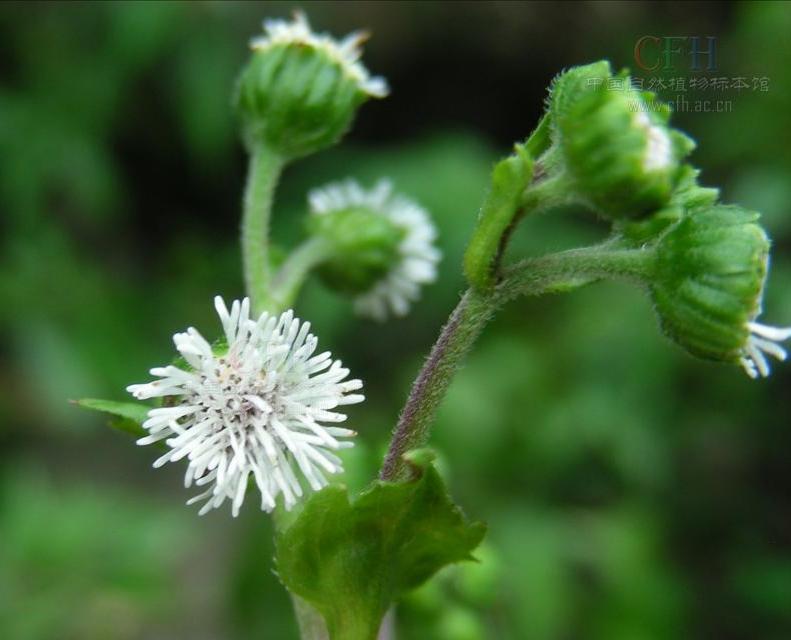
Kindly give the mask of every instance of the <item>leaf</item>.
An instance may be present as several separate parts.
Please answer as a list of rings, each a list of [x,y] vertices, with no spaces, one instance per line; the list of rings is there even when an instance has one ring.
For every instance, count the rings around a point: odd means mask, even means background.
[[[384,615],[392,603],[411,589],[418,586],[447,564],[473,559],[471,553],[484,537],[484,523],[470,523],[451,500],[441,477],[425,455],[412,452],[408,462],[420,475],[406,482],[376,481],[351,504],[345,487],[333,485],[313,495],[305,504],[301,512],[276,536],[276,563],[280,578],[288,589],[308,601],[323,614],[332,640],[374,640]]]
[[[87,398],[74,401],[74,404],[84,408],[109,414],[114,417],[108,422],[113,428],[130,434],[136,437],[141,437],[148,434],[142,427],[142,423],[147,419],[150,406],[139,403],[127,402],[119,402],[107,400]]]
[[[525,148],[532,158],[538,159],[545,152],[549,149],[551,141],[551,121],[549,112],[545,112],[535,129],[524,143]]]
[[[523,193],[533,177],[533,160],[525,145],[516,144],[514,153],[497,163],[492,172],[490,190],[482,206],[478,219],[477,225],[464,256],[464,271],[469,284],[484,291],[494,285],[493,266],[501,248],[503,239],[519,213]]]

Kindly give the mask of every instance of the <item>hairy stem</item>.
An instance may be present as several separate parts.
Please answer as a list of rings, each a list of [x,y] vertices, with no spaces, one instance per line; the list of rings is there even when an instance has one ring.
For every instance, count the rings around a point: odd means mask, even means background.
[[[258,144],[251,152],[247,181],[244,194],[241,239],[244,276],[247,295],[250,296],[253,309],[256,314],[270,309],[272,304],[270,292],[271,278],[269,260],[269,223],[273,197],[283,164],[283,160],[264,145]]]
[[[538,163],[534,180],[522,195],[522,209],[531,213],[540,213],[556,207],[574,203],[571,178],[564,172],[559,172],[547,175],[545,165]]]
[[[274,307],[279,311],[291,307],[294,303],[307,276],[312,269],[327,259],[331,255],[331,250],[326,241],[317,236],[306,241],[293,251],[275,275],[272,281],[272,288],[270,296]]]
[[[409,472],[402,455],[408,451],[425,445],[428,441],[432,422],[439,404],[448,388],[454,374],[486,324],[495,312],[497,305],[493,294],[480,292],[470,289],[464,295],[444,326],[412,388],[394,431],[379,477],[384,480],[402,480]]]
[[[243,199],[243,211],[241,227],[241,241],[243,268],[246,293],[251,299],[254,316],[264,311],[279,312],[284,305],[291,304],[275,296],[270,268],[269,245],[269,224],[274,194],[283,165],[283,160],[264,145],[258,144],[251,152],[247,179]],[[294,611],[302,640],[325,640],[329,638],[323,618],[313,607],[295,594],[291,594]],[[306,252],[297,250],[289,259],[279,273],[280,280],[284,281],[282,295],[290,300],[296,293],[300,284],[295,281],[299,275]],[[277,509],[274,514],[276,527],[282,526],[282,514]],[[286,273],[292,275],[283,275],[283,270],[291,263]]]
[[[492,292],[482,292],[471,289],[466,292],[443,328],[413,386],[394,430],[380,474],[382,480],[401,480],[409,474],[403,455],[407,451],[424,446],[429,441],[430,431],[438,407],[448,388],[453,377],[485,326],[502,304],[521,295],[535,295],[572,289],[600,278],[622,278],[642,283],[653,269],[654,253],[652,249],[611,249],[606,243],[598,246],[562,252],[541,257],[524,260],[506,269],[500,282]]]
[[[532,296],[572,289],[579,285],[605,278],[626,280],[641,284],[649,279],[654,267],[655,253],[653,248],[637,249],[612,248],[613,244],[605,243],[597,246],[575,249],[523,260],[505,269],[497,289],[497,296],[500,303],[525,295]]]

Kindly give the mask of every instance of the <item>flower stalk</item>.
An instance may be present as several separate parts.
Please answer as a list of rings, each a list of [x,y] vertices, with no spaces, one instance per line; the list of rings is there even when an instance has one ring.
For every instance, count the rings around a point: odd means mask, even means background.
[[[393,434],[379,477],[390,481],[403,480],[408,476],[409,468],[403,456],[407,451],[424,446],[428,441],[436,411],[456,372],[488,322],[505,302],[523,295],[538,295],[571,289],[604,277],[619,278],[640,282],[646,281],[654,269],[655,253],[653,249],[625,249],[613,248],[611,242],[592,247],[572,250],[524,260],[506,270],[498,285],[489,293],[470,288],[464,295],[440,333],[423,367],[414,382]]]
[[[496,310],[496,294],[482,293],[471,289],[466,292],[443,328],[413,386],[396,426],[379,476],[381,480],[395,481],[405,479],[409,472],[408,466],[403,456],[407,451],[421,447],[428,442],[431,426],[438,407],[457,369]]]
[[[243,199],[243,209],[241,235],[242,258],[246,292],[251,298],[254,315],[268,310],[274,311],[270,290],[271,282],[271,272],[269,252],[269,224],[274,193],[276,188],[283,165],[283,160],[266,145],[261,143],[251,148],[247,181]]]
[[[272,279],[272,288],[270,296],[271,303],[275,310],[279,311],[293,306],[301,288],[310,272],[332,255],[332,249],[324,239],[319,237],[312,237],[304,242],[292,252]]]

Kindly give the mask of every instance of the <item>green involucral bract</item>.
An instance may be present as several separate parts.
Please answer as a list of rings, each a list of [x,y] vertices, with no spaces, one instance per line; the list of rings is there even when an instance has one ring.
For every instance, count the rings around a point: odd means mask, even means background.
[[[398,248],[405,232],[386,217],[361,207],[308,216],[307,229],[312,236],[321,238],[329,248],[330,256],[318,268],[317,273],[329,287],[342,292],[355,294],[367,291],[389,271],[399,259]]]
[[[569,175],[571,188],[581,200],[607,218],[640,218],[665,205],[669,200],[679,176],[681,161],[694,147],[693,140],[668,126],[669,108],[656,100],[654,95],[637,91],[626,72],[613,77],[608,62],[599,62],[588,66],[571,69],[557,79],[551,94],[550,110],[553,120],[554,143],[558,146],[549,167],[557,169],[562,166]]]
[[[414,455],[409,457],[418,477],[404,482],[377,481],[350,504],[345,487],[331,486],[311,496],[295,520],[278,533],[276,541],[276,561],[278,574],[287,588],[313,605],[324,617],[332,640],[375,640],[384,614],[397,598],[422,583],[447,564],[472,559],[471,553],[484,537],[485,527],[482,523],[470,523],[452,502],[440,476],[424,455]]]
[[[570,109],[579,98],[596,86],[602,83],[606,83],[608,78],[612,78],[612,72],[610,64],[606,59],[589,64],[573,67],[557,75],[549,88],[549,110],[551,114],[551,122],[553,130],[557,128],[557,123],[568,115]]]
[[[649,216],[640,220],[624,219],[615,221],[614,228],[618,233],[631,242],[640,245],[656,238],[669,227],[680,220],[686,215],[690,214],[699,209],[713,206],[719,198],[719,190],[714,188],[702,187],[696,181],[700,171],[688,165],[683,165],[680,170],[678,182],[669,202],[663,207]]]
[[[283,43],[254,51],[248,64],[242,72],[236,89],[235,104],[241,119],[243,136],[250,149],[259,144],[265,144],[282,158],[293,159],[316,152],[337,142],[350,127],[357,109],[369,96],[347,72],[342,64],[328,55],[324,49],[301,43]]]
[[[501,247],[501,239],[519,214],[523,193],[532,179],[533,171],[533,160],[524,145],[516,145],[514,154],[498,162],[493,169],[490,189],[480,211],[476,228],[470,241],[464,257],[464,271],[470,285],[482,289],[486,289],[494,285],[495,277],[493,270],[494,263]]]
[[[136,437],[143,437],[149,434],[142,427],[142,423],[146,420],[151,407],[141,403],[127,402],[120,402],[107,400],[87,398],[74,401],[78,406],[108,414],[112,417],[109,422],[110,426],[121,431],[128,433]]]
[[[656,275],[650,289],[664,332],[672,339],[691,353],[702,358],[738,363],[750,333],[747,325],[760,313],[761,298],[768,265],[769,241],[762,227],[756,224],[760,214],[735,206],[718,205],[696,211],[684,218],[661,239],[657,247]]]

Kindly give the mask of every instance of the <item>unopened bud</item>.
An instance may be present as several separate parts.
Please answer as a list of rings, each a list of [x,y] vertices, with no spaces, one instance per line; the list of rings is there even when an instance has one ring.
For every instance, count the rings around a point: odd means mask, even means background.
[[[242,120],[244,138],[248,145],[265,144],[284,158],[292,159],[318,151],[337,142],[349,128],[358,107],[370,97],[384,97],[388,91],[385,79],[371,76],[359,60],[365,35],[357,31],[339,42],[328,35],[313,33],[303,13],[296,13],[293,21],[269,20],[264,22],[265,34],[251,41],[252,57],[239,78],[235,99],[236,106]]]

